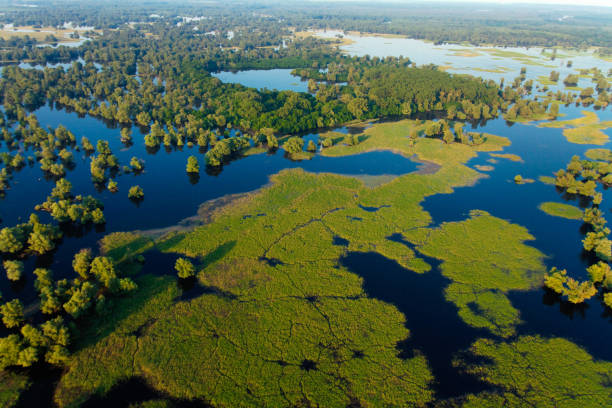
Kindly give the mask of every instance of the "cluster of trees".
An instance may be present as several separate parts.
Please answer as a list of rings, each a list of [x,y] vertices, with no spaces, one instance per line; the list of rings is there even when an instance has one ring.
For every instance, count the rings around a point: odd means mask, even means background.
[[[585,237],[582,242],[584,250],[593,254],[598,258],[598,262],[586,268],[591,280],[580,282],[568,276],[566,270],[552,269],[545,279],[545,285],[555,292],[565,297],[571,303],[581,303],[597,294],[599,288],[605,291],[604,296],[604,303],[612,309],[612,273],[609,263],[612,259],[612,240],[609,239],[610,229],[606,226],[607,222],[600,207],[603,197],[601,193],[596,191],[597,183],[608,185],[612,182],[612,160],[581,160],[579,156],[574,156],[568,164],[565,170],[561,169],[556,173],[555,183],[557,187],[571,195],[578,195],[590,199],[591,207],[584,209],[583,220],[587,228]]]
[[[70,280],[66,279],[54,280],[52,273],[49,269],[37,268],[32,272],[36,277],[35,284],[40,300],[40,309],[46,320],[38,325],[29,324],[25,316],[22,304],[17,298],[0,305],[0,314],[4,325],[11,334],[0,339],[0,369],[13,366],[28,367],[43,360],[50,364],[60,365],[68,358],[71,333],[70,326],[81,321],[83,317],[91,313],[102,314],[107,310],[112,297],[128,293],[136,289],[137,285],[129,277],[123,277],[111,258],[100,256],[94,258],[90,250],[86,249],[76,253],[72,264],[77,277]],[[8,264],[5,260],[5,267],[16,268],[22,265]]]
[[[239,152],[250,146],[250,139],[244,136],[240,136],[238,137],[233,137],[220,140],[209,150],[205,153],[205,159],[208,166],[216,167],[220,166]]]
[[[97,183],[103,183],[107,177],[107,169],[118,171],[119,167],[119,162],[116,156],[112,153],[107,140],[98,140],[96,148],[97,155],[91,155],[90,160],[90,170],[93,181]],[[82,146],[86,151],[89,150]],[[89,151],[90,155],[92,152],[90,149]]]
[[[290,66],[307,68],[305,75],[322,75],[317,66],[327,66],[326,77],[333,81],[347,80],[347,87],[336,84],[320,84],[315,95],[249,89],[237,84],[225,84],[210,75],[209,71],[224,67],[223,61],[234,53],[220,52],[217,46],[195,56],[192,50],[196,40],[183,31],[164,33],[161,41],[154,41],[138,30],[108,33],[91,44],[82,46],[85,65],[76,61],[68,68],[23,69],[17,66],[6,67],[0,80],[0,99],[10,117],[17,117],[22,107],[34,108],[48,101],[69,107],[79,113],[93,115],[127,125],[133,123],[152,127],[145,144],[150,147],[180,145],[208,138],[205,131],[229,126],[252,132],[269,127],[281,133],[295,133],[340,124],[354,119],[406,115],[419,112],[451,110],[458,118],[478,119],[496,116],[500,102],[497,85],[477,79],[444,73],[433,68],[410,68],[410,60],[403,58],[349,58],[314,39],[294,40],[285,48],[271,51],[271,58],[264,58],[259,49],[246,61],[268,61],[269,67]],[[131,136],[122,133],[122,139],[129,143]],[[100,70],[93,62],[103,63]],[[293,55],[300,55],[298,62]]]
[[[66,222],[78,223],[84,225],[89,223],[100,224],[106,223],[103,211],[103,204],[95,198],[90,196],[72,195],[72,186],[70,182],[62,178],[57,181],[51,193],[44,202],[36,206],[36,210],[49,212],[53,219],[61,223]]]
[[[29,254],[36,254],[41,255],[53,250],[55,247],[55,242],[61,238],[62,234],[58,227],[50,224],[41,223],[36,214],[31,214],[28,222],[16,225],[12,227],[5,227],[0,230],[0,253],[13,257],[23,257]]]

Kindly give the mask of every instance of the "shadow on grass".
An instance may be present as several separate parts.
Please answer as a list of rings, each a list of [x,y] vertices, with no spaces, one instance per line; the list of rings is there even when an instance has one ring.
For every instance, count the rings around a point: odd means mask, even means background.
[[[201,258],[201,261],[198,269],[203,269],[223,258],[227,254],[235,247],[237,241],[229,241],[225,243],[220,245],[216,248]]]
[[[211,407],[211,405],[202,400],[192,400],[173,398],[155,389],[148,384],[141,377],[133,377],[115,385],[110,391],[103,396],[94,395],[80,406],[84,408],[97,408],[139,406],[139,404],[149,401],[164,402],[168,405],[162,405],[164,406],[182,408],[204,408]]]

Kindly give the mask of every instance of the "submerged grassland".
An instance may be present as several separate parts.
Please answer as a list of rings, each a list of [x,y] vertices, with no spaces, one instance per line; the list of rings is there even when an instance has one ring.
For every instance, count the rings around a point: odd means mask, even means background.
[[[539,209],[549,215],[554,216],[575,220],[581,220],[583,216],[583,211],[579,208],[575,206],[569,204],[552,202],[543,202],[539,207]]]
[[[367,185],[360,179],[338,175],[305,173],[302,169],[285,170],[272,177],[269,186],[237,199],[207,215],[207,222],[191,231],[171,233],[153,242],[133,234],[118,235],[115,244],[103,240],[102,249],[126,267],[132,267],[135,255],[153,247],[172,257],[180,254],[194,259],[201,294],[183,300],[173,278],[144,276],[138,282],[140,288],[136,297],[118,301],[109,317],[91,328],[69,363],[54,396],[60,407],[77,405],[95,394],[104,394],[120,381],[139,376],[154,388],[176,399],[202,399],[216,406],[319,406],[334,407],[421,406],[434,401],[433,378],[426,358],[418,349],[401,356],[396,345],[411,336],[404,316],[396,307],[369,296],[363,289],[363,280],[338,262],[347,251],[376,252],[402,265],[408,273],[435,273],[422,255],[440,259],[440,272],[451,281],[443,290],[447,300],[457,306],[458,316],[471,326],[488,330],[493,336],[512,337],[521,317],[505,294],[512,290],[528,290],[540,284],[544,275],[543,254],[524,242],[534,239],[525,228],[475,210],[466,220],[431,226],[431,216],[420,206],[426,196],[451,193],[453,188],[472,184],[484,175],[464,165],[480,151],[501,151],[510,141],[488,134],[482,144],[474,146],[426,138],[407,141],[416,121],[376,124],[365,131],[359,144],[352,146],[338,144],[323,151],[327,155],[344,155],[384,148],[440,166],[434,174],[409,173],[380,184]],[[559,368],[561,375],[567,375],[567,368]]]
[[[612,121],[601,121],[595,112],[583,111],[583,117],[570,120],[539,123],[539,127],[563,128],[563,134],[569,142],[579,144],[605,145],[609,140],[609,136],[602,131],[612,127]]]
[[[458,360],[456,364],[466,369],[466,371],[499,388],[499,393],[486,392],[469,396],[460,406],[465,407],[518,407],[529,406],[550,408],[557,407],[603,407],[612,405],[612,362],[596,361],[583,349],[563,338],[543,338],[536,336],[522,336],[511,342],[499,342],[489,339],[480,339],[474,343],[470,349],[470,354],[480,361],[485,360],[486,364],[476,364]]]

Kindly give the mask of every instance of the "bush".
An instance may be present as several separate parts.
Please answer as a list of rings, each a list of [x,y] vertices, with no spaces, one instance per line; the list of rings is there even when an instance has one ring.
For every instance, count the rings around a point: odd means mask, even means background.
[[[7,278],[12,281],[17,281],[21,279],[23,271],[23,262],[14,260],[6,260],[2,263],[6,271]]]
[[[179,278],[186,279],[195,276],[195,268],[193,264],[188,260],[184,258],[178,258],[175,264],[175,268],[178,274]]]
[[[128,198],[136,200],[141,199],[144,197],[144,193],[141,187],[137,185],[136,186],[132,186],[129,190],[128,194]]]

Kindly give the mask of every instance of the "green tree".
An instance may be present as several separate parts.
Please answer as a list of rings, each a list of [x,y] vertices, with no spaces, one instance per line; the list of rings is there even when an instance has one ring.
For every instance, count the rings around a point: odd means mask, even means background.
[[[129,144],[132,143],[131,129],[128,127],[123,127],[120,132],[121,138],[121,142],[125,144]]]
[[[47,235],[41,232],[34,231],[30,235],[28,239],[29,249],[32,251],[41,255],[53,250],[55,246],[51,238]]]
[[[2,314],[2,320],[4,324],[8,329],[18,327],[22,325],[24,321],[24,315],[23,306],[20,300],[16,299],[8,302],[1,306],[0,307],[0,314]]]
[[[193,264],[187,259],[183,258],[177,258],[175,265],[175,270],[177,271],[179,278],[186,279],[195,276],[195,268]]]
[[[141,199],[144,197],[144,193],[141,187],[137,185],[136,186],[132,186],[129,190],[128,194],[128,198],[136,200]]]
[[[114,193],[118,191],[118,183],[112,179],[109,179],[109,181],[107,185],[107,188],[110,192]]]
[[[266,142],[269,150],[273,150],[277,148],[278,148],[278,141],[274,134],[268,134],[266,137]]]
[[[132,157],[130,161],[130,166],[134,172],[142,172],[144,168],[144,165],[142,161],[136,157]]]
[[[19,335],[15,334],[11,334],[6,337],[0,338],[0,369],[3,369],[7,367],[14,366],[18,365],[19,354],[23,348],[23,344],[22,340]]]
[[[315,143],[311,140],[310,139],[307,145],[307,151],[312,153],[316,152],[317,148]]]
[[[14,254],[22,250],[23,246],[23,243],[18,234],[16,230],[12,228],[8,228],[4,227],[0,232],[0,251],[2,252]]]
[[[73,317],[78,318],[84,314],[91,306],[93,301],[93,297],[97,291],[95,286],[90,281],[86,281],[82,283],[80,287],[75,287],[69,300],[63,306],[65,311]]]
[[[290,138],[283,144],[283,148],[287,153],[291,155],[299,153],[303,151],[303,140],[299,137],[295,136]]]
[[[82,249],[77,253],[74,256],[72,263],[73,268],[76,273],[84,279],[88,279],[91,277],[90,270],[89,272],[92,259],[92,254],[91,249],[87,248],[86,249]]]
[[[17,281],[21,279],[23,272],[24,267],[23,262],[15,260],[4,260],[3,265],[8,279],[13,281]]]
[[[90,271],[97,279],[103,286],[113,291],[118,289],[118,280],[117,275],[114,264],[111,258],[99,256],[100,257],[95,257],[91,263]]]
[[[188,157],[186,168],[187,173],[199,173],[200,170],[198,161],[196,157],[192,155]]]

